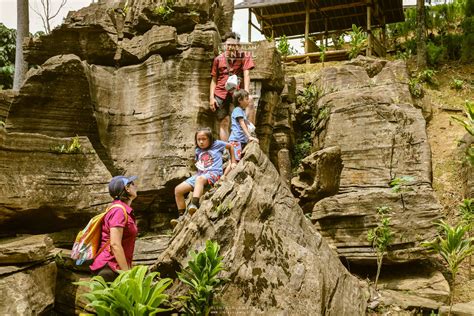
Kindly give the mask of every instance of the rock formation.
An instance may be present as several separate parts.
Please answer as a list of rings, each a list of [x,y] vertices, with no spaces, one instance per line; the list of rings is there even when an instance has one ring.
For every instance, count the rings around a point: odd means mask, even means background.
[[[366,301],[364,289],[360,281],[350,275],[324,240],[305,217],[286,184],[280,179],[277,171],[256,144],[249,144],[244,151],[244,158],[215,191],[204,196],[199,211],[178,225],[169,246],[159,257],[155,268],[164,275],[173,275],[175,271],[187,264],[189,251],[203,246],[208,239],[216,241],[222,246],[221,253],[226,270],[222,277],[231,279],[220,294],[228,311],[245,310],[246,314],[263,312],[268,313],[290,312],[299,315],[309,314],[320,315],[364,315]],[[176,293],[183,289],[176,288]]]
[[[380,206],[387,206],[391,208],[391,229],[396,235],[387,261],[400,262],[420,259],[425,257],[418,245],[421,241],[431,238],[436,232],[434,222],[441,217],[441,207],[434,195],[431,185],[431,163],[430,150],[425,129],[425,121],[420,110],[414,107],[408,88],[408,76],[405,63],[399,61],[389,62],[387,61],[360,57],[341,66],[324,68],[312,78],[312,83],[321,94],[316,108],[325,109],[330,113],[327,119],[323,121],[323,129],[317,132],[314,143],[315,151],[336,146],[340,147],[343,167],[340,177],[340,186],[337,194],[320,200],[321,196],[313,199],[312,219],[324,237],[337,247],[339,255],[353,262],[369,263],[375,261],[375,254],[367,240],[367,231],[376,226],[380,220],[375,209]],[[402,181],[411,177],[398,191],[391,187],[392,180]],[[306,206],[309,200],[304,200]]]

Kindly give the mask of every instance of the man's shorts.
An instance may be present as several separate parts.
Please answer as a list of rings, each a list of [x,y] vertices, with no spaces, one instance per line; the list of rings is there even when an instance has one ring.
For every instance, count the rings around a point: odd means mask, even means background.
[[[212,185],[220,179],[220,175],[217,174],[212,172],[207,172],[205,173],[197,174],[185,180],[185,182],[192,186],[194,188],[195,186],[197,177],[202,176],[203,176],[207,179],[208,185]]]
[[[241,160],[243,148],[245,148],[246,144],[247,143],[242,143],[235,141],[230,141],[229,143],[231,144],[234,151],[234,155],[235,159],[237,162]]]
[[[221,98],[217,96],[214,96],[215,99],[217,103],[217,107],[216,112],[217,118],[219,121],[230,115],[231,111],[230,106],[231,108],[232,100],[232,95],[228,94],[226,98],[224,99]]]

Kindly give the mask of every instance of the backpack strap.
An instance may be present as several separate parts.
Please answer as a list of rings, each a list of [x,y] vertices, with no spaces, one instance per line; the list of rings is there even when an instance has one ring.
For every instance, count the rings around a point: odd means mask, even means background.
[[[128,214],[124,206],[120,204],[113,204],[106,209],[106,214],[104,215],[104,219],[105,217],[110,210],[117,207],[121,208],[124,214],[125,218],[125,226],[127,225],[128,221]],[[110,245],[110,238],[108,239],[104,245],[100,248],[96,254],[96,257],[104,250]]]

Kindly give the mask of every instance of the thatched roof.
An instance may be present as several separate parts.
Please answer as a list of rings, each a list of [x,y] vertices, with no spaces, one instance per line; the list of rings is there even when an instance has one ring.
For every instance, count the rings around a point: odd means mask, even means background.
[[[310,9],[310,24],[309,33],[324,32],[326,29],[325,24],[327,19],[327,31],[350,29],[353,23],[358,26],[366,26],[367,22],[367,2],[379,3],[379,5],[373,5],[375,17],[372,23],[375,26],[382,24],[382,16],[385,16],[385,23],[392,23],[404,20],[403,5],[402,0],[311,0]],[[249,8],[255,14],[265,36],[272,36],[272,28],[274,32],[274,37],[300,35],[305,33],[305,5],[303,0],[244,0],[244,2],[237,4],[234,9],[240,9]],[[380,10],[376,10],[377,6]]]

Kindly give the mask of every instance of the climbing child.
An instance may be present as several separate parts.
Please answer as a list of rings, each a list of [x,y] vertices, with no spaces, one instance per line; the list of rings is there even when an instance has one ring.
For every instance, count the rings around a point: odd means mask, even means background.
[[[195,154],[196,166],[198,170],[197,173],[180,184],[175,189],[175,198],[180,218],[171,220],[172,227],[176,226],[184,213],[186,208],[185,199],[185,194],[189,192],[193,191],[191,203],[188,206],[188,213],[192,216],[199,207],[199,198],[202,196],[205,185],[212,185],[223,175],[223,164],[222,155],[226,149],[230,151],[231,161],[229,168],[233,169],[236,165],[234,153],[230,144],[226,142],[214,139],[210,128],[200,128],[195,135],[195,145],[196,143]]]
[[[254,141],[258,143],[260,141],[255,137],[251,136],[251,133],[255,128],[252,123],[249,122],[246,115],[245,110],[250,104],[249,94],[245,89],[241,89],[233,93],[234,109],[231,116],[231,133],[229,139],[230,144],[232,145],[236,162],[240,161],[241,157],[241,153],[244,148],[248,142]],[[231,168],[231,164],[225,169],[224,175],[227,175]]]

